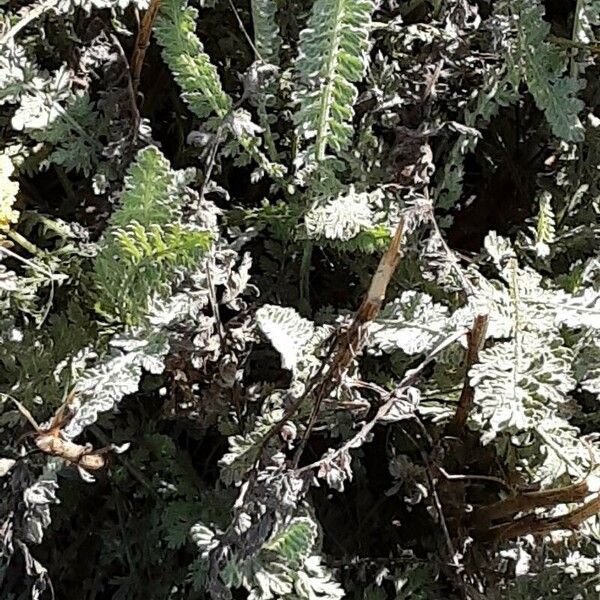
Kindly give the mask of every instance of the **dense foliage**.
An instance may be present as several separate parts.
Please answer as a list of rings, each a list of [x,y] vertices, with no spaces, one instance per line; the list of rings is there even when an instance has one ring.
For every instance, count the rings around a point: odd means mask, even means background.
[[[308,599],[597,598],[600,591],[600,185],[600,0],[1,0],[0,30],[0,599]]]

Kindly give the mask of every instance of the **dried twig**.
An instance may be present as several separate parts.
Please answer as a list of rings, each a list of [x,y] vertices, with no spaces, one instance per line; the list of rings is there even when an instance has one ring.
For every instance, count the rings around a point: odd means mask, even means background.
[[[240,30],[246,39],[248,43],[252,49],[257,59],[264,62],[261,55],[244,25],[242,20],[232,0],[229,0],[229,4],[235,16],[239,26]]]
[[[130,65],[133,93],[137,95],[145,55],[152,32],[152,28],[160,6],[160,0],[152,0],[141,21],[132,56]]]
[[[582,481],[565,487],[539,491],[522,493],[480,508],[473,514],[472,521],[478,529],[488,527],[492,522],[504,518],[511,517],[521,512],[528,512],[539,508],[550,507],[563,503],[570,503],[582,501],[590,493],[586,482]]]
[[[414,384],[421,374],[434,359],[443,351],[467,333],[465,330],[459,330],[448,337],[432,350],[426,358],[415,368],[406,373],[403,379],[393,392],[389,394],[386,402],[382,404],[373,418],[362,426],[362,428],[349,440],[334,452],[323,457],[319,460],[297,470],[297,473],[299,473],[320,467],[324,462],[333,460],[337,457],[351,449],[360,447],[367,439],[373,428],[383,419],[387,416],[390,411],[397,403],[398,394],[409,387]]]
[[[448,426],[448,433],[457,436],[461,436],[464,431],[464,427],[473,403],[474,395],[474,389],[470,383],[469,372],[472,366],[478,362],[478,353],[485,340],[488,322],[488,315],[479,315],[475,317],[472,329],[467,335],[468,344],[465,357],[465,374],[463,388],[458,402],[457,409],[452,420]]]
[[[12,396],[5,396],[12,401],[33,427],[35,431],[35,443],[39,450],[48,455],[62,458],[77,467],[89,477],[88,471],[95,471],[104,467],[106,463],[105,455],[116,448],[112,445],[96,450],[89,444],[81,445],[64,438],[61,430],[63,426],[69,419],[69,406],[74,397],[74,391],[69,394],[66,400],[57,410],[48,427],[41,427],[36,421],[28,409]]]
[[[466,474],[451,474],[439,465],[434,466],[447,481],[486,481],[496,483],[501,486],[510,491],[512,491],[511,486],[506,482],[498,477],[488,475]]]
[[[317,419],[322,402],[340,382],[354,358],[361,350],[367,335],[369,325],[378,315],[385,297],[388,286],[400,260],[400,248],[404,233],[404,219],[402,218],[397,225],[395,233],[386,251],[381,259],[368,291],[347,332],[337,337],[332,356],[331,365],[326,374],[316,386],[313,393],[315,399],[312,411],[308,421],[307,426],[294,458],[294,466],[297,467],[308,438]]]
[[[262,441],[257,461],[261,459],[262,451],[270,440],[275,436],[309,396],[316,400],[306,430],[295,456],[294,463],[297,466],[308,437],[317,417],[322,400],[327,397],[339,382],[354,357],[360,350],[365,339],[368,325],[377,315],[383,302],[388,285],[400,259],[400,248],[404,230],[404,220],[402,219],[397,226],[395,234],[381,260],[370,286],[369,290],[348,331],[342,335],[334,335],[331,345],[312,384],[307,387],[307,391],[293,402],[286,410],[282,417],[267,433]]]
[[[554,507],[561,504],[570,504],[582,502],[592,493],[587,483],[587,479],[594,469],[596,465],[592,448],[588,447],[591,461],[588,472],[582,480],[564,487],[538,491],[523,492],[479,509],[474,512],[471,519],[471,528],[475,536],[484,539],[489,539],[498,542],[529,534],[542,534],[562,529],[575,530],[587,519],[600,512],[600,495],[566,514],[553,517],[548,517],[532,512],[543,508]],[[516,519],[512,518],[519,513],[531,513]]]
[[[483,537],[493,539],[495,542],[499,542],[525,535],[539,535],[559,530],[576,530],[586,520],[600,513],[600,495],[581,506],[566,514],[554,517],[540,517],[534,514],[528,515],[520,519],[492,527],[485,531]]]

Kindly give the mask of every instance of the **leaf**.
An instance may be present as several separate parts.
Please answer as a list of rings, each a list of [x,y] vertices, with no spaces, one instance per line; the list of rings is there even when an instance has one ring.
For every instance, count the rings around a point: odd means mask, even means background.
[[[63,167],[67,171],[80,171],[87,177],[91,175],[102,157],[103,146],[98,140],[100,136],[106,136],[106,124],[102,119],[87,95],[75,95],[65,102],[58,115],[50,124],[45,127],[31,132],[32,139],[52,145],[52,150],[47,159],[50,162]]]
[[[68,68],[64,65],[56,71],[51,79],[42,80],[43,94],[34,86],[21,96],[19,105],[11,121],[12,128],[19,131],[31,131],[43,129],[52,124],[65,111],[61,103],[70,99],[72,95],[71,88],[72,80],[69,76]]]
[[[304,563],[304,569],[297,573],[297,578],[294,585],[296,592],[300,598],[311,600],[319,599],[324,600],[340,600],[347,597],[346,593],[334,578],[329,570],[321,564],[321,558],[315,555],[306,559]]]
[[[376,320],[371,325],[368,346],[371,352],[376,353],[384,352],[389,353],[400,350],[409,355],[422,353],[436,345],[447,333],[448,329],[451,324],[448,309],[442,305],[434,303],[429,295],[412,291],[402,292],[400,297],[385,306]]]
[[[250,431],[244,435],[229,436],[229,451],[219,460],[219,465],[223,467],[221,473],[222,480],[228,485],[241,480],[248,470],[254,467],[266,437],[283,416],[283,409],[277,409],[257,419]]]
[[[510,12],[516,16],[517,36],[514,57],[516,63],[522,70],[522,75],[539,108],[543,110],[554,135],[568,141],[582,141],[584,137],[584,128],[578,116],[585,104],[576,96],[581,87],[577,80],[564,76],[565,58],[564,53],[547,40],[551,25],[545,20],[544,8],[539,0],[516,0],[508,3]]]
[[[73,404],[75,415],[62,431],[67,438],[73,438],[80,434],[84,429],[96,421],[100,413],[110,411],[127,395],[137,392],[143,369],[157,374],[163,371],[163,359],[169,348],[167,334],[159,329],[155,331],[138,330],[127,335],[115,336],[111,343],[113,352],[99,361],[96,365],[86,370],[77,383],[77,394]]]
[[[356,193],[354,186],[350,186],[348,190],[332,199],[320,199],[314,202],[305,215],[305,225],[309,239],[319,239],[338,240],[346,242],[354,238],[361,232],[374,226],[374,204],[382,199],[382,191]]]
[[[173,550],[183,547],[186,543],[190,534],[190,530],[201,514],[201,504],[197,501],[177,501],[168,505],[161,514],[162,526],[164,530],[164,535],[167,543],[167,547]],[[194,541],[198,544],[198,529],[195,529],[195,534]]]
[[[182,98],[199,118],[204,118],[214,115],[223,118],[231,110],[231,100],[223,90],[216,68],[211,62],[195,32],[196,22],[198,18],[198,12],[195,8],[189,7],[186,0],[163,0],[154,27],[154,32],[159,43],[163,48],[163,58],[173,71],[176,80],[182,90]]]
[[[251,0],[251,6],[255,45],[263,61],[276,65],[279,63],[278,56],[281,43],[278,26],[276,20],[277,4],[276,0]]]
[[[231,99],[224,91],[216,68],[211,61],[195,31],[198,12],[195,8],[189,7],[186,0],[163,0],[154,27],[154,31],[159,43],[163,48],[163,58],[171,70],[182,91],[182,98],[188,105],[193,113],[202,119],[214,117],[207,122],[208,128],[220,130],[224,124],[236,139],[224,146],[224,153],[237,155],[238,161],[247,162],[250,157],[257,162],[262,171],[276,178],[281,178],[286,170],[284,166],[268,159],[260,149],[260,139],[256,134],[262,131],[252,121],[249,113],[240,107],[234,111]]]
[[[294,309],[275,305],[264,305],[256,312],[256,321],[259,328],[276,350],[280,353],[282,361],[282,368],[294,371],[304,347],[313,335],[314,329],[313,323],[301,317]]]
[[[310,142],[299,162],[321,162],[326,158],[328,149],[340,150],[348,146],[352,133],[353,106],[357,97],[356,83],[364,77],[368,59],[370,25],[375,3],[371,0],[316,0],[313,5],[307,27],[300,33],[299,54],[296,65],[299,88],[294,97],[299,107],[294,117],[299,137]]]
[[[0,477],[2,477],[6,476],[12,467],[16,464],[16,460],[7,458],[0,458]]]
[[[101,242],[101,250],[95,262],[94,277],[98,295],[97,310],[106,317],[135,326],[144,319],[151,304],[158,297],[166,297],[183,274],[197,268],[200,258],[210,246],[211,234],[189,223],[183,225],[181,208],[183,196],[179,189],[177,173],[171,170],[169,163],[156,147],[150,146],[139,152],[134,163],[129,168],[119,206],[111,217],[108,228]]]
[[[23,522],[23,539],[29,543],[39,544],[43,541],[44,531],[51,523],[51,516],[50,505],[59,503],[59,501],[56,496],[58,485],[54,480],[40,478],[24,490],[23,495],[23,502],[25,506],[25,510]]]
[[[600,25],[600,2],[597,0],[579,0],[576,4],[576,12],[575,16],[576,22],[576,27],[574,33],[577,40],[583,44],[590,44],[597,40],[593,30]]]
[[[286,565],[293,569],[300,567],[305,558],[310,554],[317,537],[317,530],[316,526],[310,519],[300,517],[294,519],[283,529],[278,532],[273,538],[263,545],[263,549],[273,552],[281,556],[286,561]]]
[[[536,230],[535,241],[535,249],[538,257],[543,258],[549,255],[550,251],[550,246],[555,238],[555,217],[551,202],[552,196],[546,191],[539,200],[539,207]]]

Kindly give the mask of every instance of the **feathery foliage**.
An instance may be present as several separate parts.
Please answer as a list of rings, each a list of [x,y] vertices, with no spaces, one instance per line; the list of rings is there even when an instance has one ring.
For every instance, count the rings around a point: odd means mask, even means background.
[[[338,151],[347,147],[351,140],[353,109],[358,93],[355,84],[364,77],[368,59],[370,25],[374,4],[371,0],[337,0],[333,2],[317,0],[313,5],[307,26],[300,34],[299,53],[296,68],[299,88],[296,94],[297,110],[294,117],[300,139],[306,141],[306,145],[299,157],[299,164],[321,162],[327,158],[329,150]]]
[[[182,98],[199,118],[214,116],[224,118],[231,109],[231,100],[223,90],[217,71],[195,33],[198,11],[188,6],[186,0],[165,0],[160,7],[154,30],[158,41],[163,49],[163,57],[172,70],[176,80],[182,91]]]
[[[538,106],[544,111],[553,132],[557,137],[570,141],[580,141],[583,137],[583,128],[578,116],[583,108],[583,102],[576,96],[579,86],[578,82],[562,75],[564,68],[563,52],[546,39],[551,27],[545,22],[543,6],[538,2],[518,2],[508,3],[510,15],[516,16],[517,34],[514,53],[510,59],[515,61],[515,68],[522,70],[523,77]]]
[[[279,62],[279,54],[281,42],[279,32],[279,28],[276,21],[277,5],[276,0],[252,0],[251,4],[252,14],[252,20],[254,32],[254,42],[262,60],[269,63],[277,65]]]
[[[201,257],[210,243],[209,232],[181,224],[182,214],[180,195],[174,173],[164,157],[156,147],[148,147],[139,153],[127,176],[119,207],[112,216],[95,267],[95,281],[99,296],[97,307],[102,314],[119,318],[124,322],[135,323],[145,314],[149,303],[157,295],[164,295],[168,293],[177,277],[181,277],[186,269],[191,270],[198,266]]]

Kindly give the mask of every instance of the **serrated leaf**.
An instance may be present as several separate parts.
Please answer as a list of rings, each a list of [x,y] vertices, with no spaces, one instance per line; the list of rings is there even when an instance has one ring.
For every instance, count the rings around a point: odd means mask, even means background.
[[[370,193],[366,192],[359,193],[355,191],[354,186],[350,186],[347,191],[331,199],[319,199],[310,207],[305,216],[305,225],[308,237],[314,239],[340,240],[346,242],[354,238],[360,233],[374,226],[374,211],[373,206],[376,202],[381,200],[382,194],[379,190]]]
[[[314,333],[314,324],[310,321],[301,317],[293,308],[270,305],[264,305],[256,312],[256,321],[259,328],[273,346],[281,354],[282,367],[294,371],[303,349]]]
[[[372,352],[382,352],[391,353],[397,350],[401,350],[407,354],[417,354],[423,352],[432,347],[445,336],[450,324],[448,309],[442,305],[434,303],[429,295],[411,291],[401,293],[400,297],[385,306],[376,320],[370,327],[370,332],[368,346]]]
[[[294,120],[298,127],[298,136],[309,141],[308,149],[301,156],[301,162],[322,162],[326,157],[328,149],[340,150],[349,144],[352,132],[353,105],[357,96],[355,84],[363,78],[368,60],[370,25],[375,2],[368,0],[317,0],[313,5],[307,28],[300,33],[299,56],[296,64],[299,86],[295,96],[299,106]]]
[[[315,524],[308,518],[299,517],[294,519],[281,531],[264,545],[263,549],[276,553],[286,560],[286,563],[292,568],[297,568],[310,553],[315,542],[317,534],[317,530]]]

